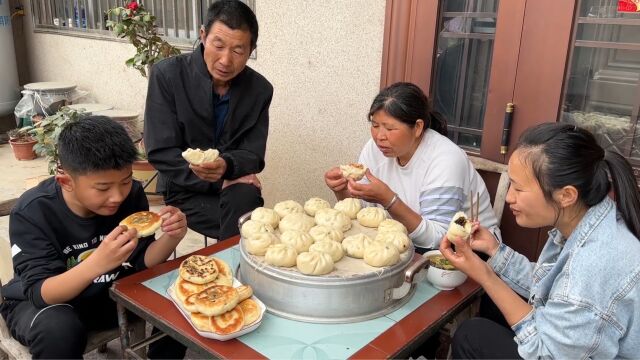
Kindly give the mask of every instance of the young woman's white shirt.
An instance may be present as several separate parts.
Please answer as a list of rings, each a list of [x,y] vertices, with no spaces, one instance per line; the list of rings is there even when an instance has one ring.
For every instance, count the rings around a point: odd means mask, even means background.
[[[422,220],[418,227],[409,235],[415,246],[425,248],[437,247],[447,230],[450,221],[456,212],[463,211],[469,216],[469,193],[480,193],[480,212],[479,219],[481,224],[492,231],[501,242],[501,237],[496,218],[491,206],[489,194],[482,179],[476,171],[464,151],[446,137],[432,130],[427,130],[413,156],[405,166],[400,166],[395,158],[386,158],[371,138],[360,153],[359,162],[367,166],[373,175],[388,185],[406,205],[421,216]],[[365,206],[377,205],[365,202]],[[365,176],[361,182],[368,182]]]

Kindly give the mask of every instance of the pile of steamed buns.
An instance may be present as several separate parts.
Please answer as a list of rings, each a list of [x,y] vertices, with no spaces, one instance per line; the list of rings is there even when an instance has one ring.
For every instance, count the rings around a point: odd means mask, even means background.
[[[250,219],[241,226],[242,244],[249,254],[263,256],[266,263],[273,266],[291,268],[296,267],[299,272],[308,275],[324,275],[333,271],[335,263],[341,260],[345,255],[352,258],[363,259],[366,264],[375,267],[382,267],[394,265],[400,260],[400,255],[410,248],[411,242],[407,234],[407,229],[400,222],[386,218],[386,213],[383,209],[376,207],[361,208],[360,199],[348,198],[337,202],[333,208],[326,200],[315,197],[305,202],[304,206],[293,200],[278,202],[273,209],[261,207],[254,210]],[[344,233],[352,228],[352,220],[357,220],[361,226],[378,230],[377,234],[373,239],[363,233],[359,233],[345,237]]]

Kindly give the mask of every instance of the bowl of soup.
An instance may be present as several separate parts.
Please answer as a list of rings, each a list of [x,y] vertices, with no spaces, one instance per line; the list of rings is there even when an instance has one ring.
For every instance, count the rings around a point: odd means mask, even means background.
[[[467,279],[467,275],[461,271],[456,269],[441,253],[439,250],[431,250],[422,255],[429,260],[429,267],[427,271],[427,280],[435,287],[442,290],[450,290],[462,284]]]

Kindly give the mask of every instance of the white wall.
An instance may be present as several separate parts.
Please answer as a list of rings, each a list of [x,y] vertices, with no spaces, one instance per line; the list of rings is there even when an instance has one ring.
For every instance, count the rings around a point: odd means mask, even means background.
[[[257,60],[249,60],[248,65],[260,72],[274,85],[274,95],[270,112],[271,121],[267,151],[267,166],[262,176],[266,205],[271,206],[278,201],[289,199],[303,201],[312,196],[318,196],[332,200],[332,195],[324,185],[323,174],[329,167],[357,159],[359,151],[369,136],[366,114],[373,98],[378,91],[382,54],[385,0],[257,0],[256,12],[260,26]],[[80,88],[89,90],[97,102],[111,104],[119,108],[143,111],[147,82],[136,71],[125,66],[124,62],[133,52],[133,47],[128,44],[55,35],[33,33],[29,27],[26,31],[31,81],[67,81],[76,83]],[[26,0],[25,8],[30,10],[30,3]],[[29,13],[27,26],[32,27]]]

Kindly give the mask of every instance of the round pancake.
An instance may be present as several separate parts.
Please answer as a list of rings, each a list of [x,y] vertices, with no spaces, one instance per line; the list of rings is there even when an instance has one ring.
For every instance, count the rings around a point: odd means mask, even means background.
[[[233,275],[231,267],[224,261],[218,258],[212,257],[216,264],[219,271],[218,277],[214,281],[215,284],[220,285],[232,286],[233,282]]]
[[[174,289],[177,298],[184,304],[185,300],[190,296],[198,293],[204,290],[208,287],[214,285],[202,284],[196,284],[185,280],[181,277],[179,275],[175,282]]]
[[[220,315],[234,308],[239,303],[239,294],[233,287],[221,285],[214,285],[197,294],[194,301],[198,312],[208,316],[213,316]]]
[[[241,330],[244,325],[244,315],[242,310],[238,305],[231,310],[220,315],[211,317],[211,326],[214,332],[221,335],[225,335]]]
[[[214,280],[218,277],[219,271],[217,266],[215,260],[209,257],[200,255],[192,255],[183,261],[180,266],[179,273],[180,277],[190,282],[197,284],[205,284]]]
[[[239,297],[238,301],[240,302],[253,296],[253,291],[250,285],[242,285],[240,286],[235,288],[238,293]]]
[[[119,225],[123,225],[129,228],[135,228],[138,233],[138,237],[144,237],[152,235],[158,230],[162,223],[162,219],[157,213],[148,211],[141,211],[132,214],[128,216],[119,223]]]
[[[183,305],[186,310],[192,313],[197,313],[197,307],[195,304],[195,299],[197,295],[198,294],[192,294],[183,301]]]
[[[255,322],[259,318],[261,313],[261,309],[257,302],[251,299],[247,299],[240,302],[238,306],[242,309],[244,317],[244,325],[246,326],[251,324]]]
[[[192,322],[197,329],[201,331],[209,332],[213,332],[213,329],[211,325],[211,317],[209,316],[204,315],[200,313],[191,313],[190,316]]]

